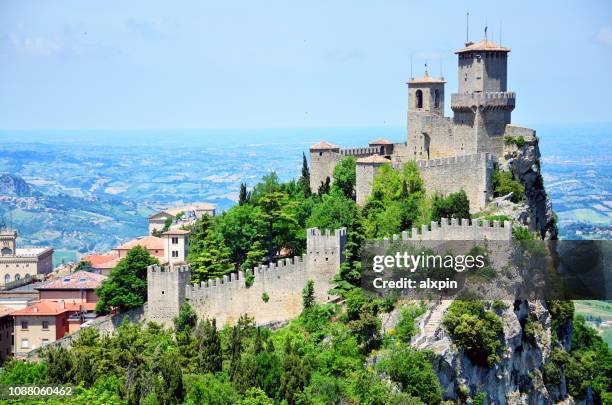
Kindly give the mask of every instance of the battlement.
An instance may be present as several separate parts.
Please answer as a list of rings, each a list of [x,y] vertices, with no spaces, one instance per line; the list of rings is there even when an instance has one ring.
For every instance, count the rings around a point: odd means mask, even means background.
[[[422,225],[421,228],[413,228],[409,231],[405,231],[400,234],[392,235],[392,240],[512,240],[512,225],[511,221],[493,221],[474,219],[452,219],[442,218],[440,223],[432,221],[430,225]]]
[[[463,165],[468,164],[472,164],[476,165],[484,160],[487,165],[491,165],[495,162],[496,158],[486,151],[485,153],[466,155],[457,156],[445,158],[429,160],[420,160],[416,162],[420,170],[421,169],[425,169],[430,167],[441,166]]]
[[[515,106],[516,94],[513,92],[480,92],[478,93],[455,93],[451,94],[451,107],[454,111],[459,110],[471,110],[476,107],[481,107],[485,109],[506,109],[513,110]]]
[[[374,147],[368,147],[346,148],[340,149],[340,155],[345,156],[365,157],[370,156],[376,154],[383,154],[383,146],[376,146]]]
[[[336,238],[343,237],[347,235],[347,230],[348,229],[344,228],[337,229],[332,232],[332,231],[328,229],[322,231],[321,229],[317,228],[308,228],[307,231],[307,236],[326,237],[332,237]]]
[[[162,266],[158,265],[152,265],[148,266],[148,274],[154,275],[160,273],[179,272],[189,272],[190,270],[189,266],[185,264],[186,265],[173,265],[175,266],[165,265]]]

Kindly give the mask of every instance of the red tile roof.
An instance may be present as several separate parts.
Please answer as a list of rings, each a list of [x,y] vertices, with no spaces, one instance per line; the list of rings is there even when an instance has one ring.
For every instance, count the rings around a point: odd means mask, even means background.
[[[40,300],[35,302],[22,309],[14,311],[9,315],[16,316],[52,316],[61,314],[67,312],[88,311],[92,311],[96,308],[96,303],[65,302],[54,300]]]
[[[380,155],[376,154],[370,156],[362,158],[357,159],[357,163],[390,163],[390,160],[385,158]]]
[[[117,259],[117,255],[107,254],[91,254],[86,256],[81,259],[82,262],[87,261],[91,263],[94,268],[99,266],[100,265]]]
[[[465,47],[455,51],[455,55],[456,54],[467,52],[478,51],[491,51],[506,52],[510,52],[511,50],[496,43],[492,41],[487,40],[483,40],[476,43],[468,43]]]
[[[379,138],[375,140],[370,142],[369,141],[369,145],[388,145],[393,143],[388,140],[383,138]]]
[[[164,250],[164,239],[150,235],[145,237],[132,240],[119,246],[114,249],[117,250],[129,250],[137,246],[142,246],[149,250]]]
[[[71,290],[75,289],[79,290],[84,289],[95,289],[100,287],[102,283],[107,277],[102,275],[84,271],[77,271],[77,272],[57,278],[38,287],[35,289],[42,290]]]
[[[339,149],[339,146],[334,145],[329,143],[325,141],[322,141],[310,147],[310,150],[330,150]]]

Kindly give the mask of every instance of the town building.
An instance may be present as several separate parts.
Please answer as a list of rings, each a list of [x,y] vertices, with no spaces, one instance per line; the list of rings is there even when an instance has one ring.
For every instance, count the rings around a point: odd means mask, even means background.
[[[186,205],[165,209],[154,214],[148,218],[149,224],[149,234],[153,235],[171,229],[179,229],[193,224],[204,215],[214,216],[216,212],[216,208],[214,204],[203,202],[197,202]]]
[[[39,300],[62,300],[67,303],[83,304],[81,309],[87,311],[93,311],[99,298],[94,291],[101,287],[102,283],[107,277],[102,275],[86,271],[78,271],[44,283],[35,288],[39,291]]]
[[[0,229],[0,286],[10,285],[15,282],[29,282],[29,279],[35,275],[45,275],[49,273],[53,270],[53,249],[49,247],[17,247],[18,232],[14,230]]]
[[[27,352],[55,341],[66,335],[69,331],[69,314],[72,312],[79,312],[78,304],[72,304],[68,305],[61,301],[43,300],[11,313],[14,320],[14,349],[13,353],[16,358],[24,356]]]
[[[3,364],[6,359],[12,355],[13,349],[13,318],[11,314],[15,309],[1,305],[0,306],[0,365]]]

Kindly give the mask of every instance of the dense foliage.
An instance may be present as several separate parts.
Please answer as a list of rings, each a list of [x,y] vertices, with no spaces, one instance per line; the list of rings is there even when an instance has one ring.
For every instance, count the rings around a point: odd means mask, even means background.
[[[525,191],[523,184],[518,180],[514,178],[511,172],[505,171],[501,171],[496,167],[492,177],[494,196],[498,197],[512,193],[511,201],[517,203],[523,199]]]
[[[117,265],[111,272],[108,278],[102,284],[100,288],[96,290],[99,300],[96,306],[96,312],[100,314],[105,314],[109,312],[113,309],[121,310],[125,310],[142,306],[146,300],[147,296],[147,266],[159,263],[157,259],[151,256],[147,250],[139,245],[130,250],[125,258],[121,259]]]
[[[474,363],[484,367],[490,367],[499,360],[498,353],[502,344],[501,339],[503,332],[501,319],[493,312],[485,309],[484,302],[476,300],[456,300],[453,301],[443,319],[443,325],[458,347],[464,350],[467,355]]]
[[[313,303],[311,285],[303,293],[305,307],[300,317],[287,326],[275,331],[255,327],[252,319],[242,316],[235,325],[218,330],[214,320],[198,320],[189,305],[183,305],[172,330],[166,330],[153,323],[146,325],[123,322],[114,335],[101,335],[94,329],[84,329],[69,349],[51,348],[45,351],[40,362],[30,363],[11,361],[0,372],[0,384],[73,384],[77,386],[75,396],[49,402],[60,404],[170,404],[174,403],[197,404],[321,404],[342,403],[385,404],[436,404],[440,402],[440,387],[427,356],[410,348],[407,341],[397,341],[389,352],[385,350],[378,352],[386,359],[374,368],[363,368],[373,348],[379,346],[367,342],[380,341],[380,322],[373,321],[383,305],[380,301],[369,298],[356,289],[346,310],[336,305],[322,305]],[[394,383],[383,382],[378,375],[387,372]],[[414,314],[416,307],[404,312]]]

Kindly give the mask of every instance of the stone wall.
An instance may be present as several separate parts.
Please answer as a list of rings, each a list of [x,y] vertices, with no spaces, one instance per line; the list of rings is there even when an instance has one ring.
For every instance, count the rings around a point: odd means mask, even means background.
[[[332,180],[333,178],[333,171],[335,166],[342,158],[341,154],[332,150],[318,150],[310,152],[310,187],[312,192],[314,193],[318,192],[320,185],[325,182],[328,177]]]
[[[194,285],[190,283],[190,271],[188,266],[174,269],[150,266],[148,270],[148,305],[147,320],[170,326],[174,317],[178,314],[181,303],[188,299],[200,319],[216,318],[218,326],[235,323],[242,314],[249,314],[260,325],[277,323],[295,318],[302,311],[302,301],[301,292],[309,279],[314,281],[316,301],[325,302],[334,298],[327,293],[333,286],[332,279],[337,273],[343,260],[343,252],[346,239],[346,229],[339,229],[333,232],[313,228],[307,230],[307,252],[304,256],[281,260],[268,266],[260,266],[252,270],[254,282],[247,288],[245,273],[241,271]],[[264,293],[268,299],[264,301]]]
[[[470,212],[476,212],[481,210],[485,207],[487,199],[492,193],[491,177],[494,169],[494,161],[492,156],[488,152],[475,155],[466,155],[449,158],[424,161],[417,162],[422,180],[423,179],[426,191],[430,194],[437,193],[445,195],[464,189],[470,202]]]
[[[430,225],[424,225],[419,228],[413,228],[409,231],[405,231],[400,234],[392,236],[391,240],[442,240],[446,241],[453,240],[499,240],[504,241],[512,239],[512,225],[511,221],[492,221],[476,219],[472,220],[468,219],[452,219],[442,218],[440,223],[432,221]]]

